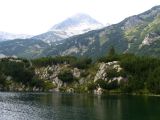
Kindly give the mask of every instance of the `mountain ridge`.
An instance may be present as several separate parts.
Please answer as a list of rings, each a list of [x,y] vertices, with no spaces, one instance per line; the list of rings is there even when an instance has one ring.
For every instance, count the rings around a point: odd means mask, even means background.
[[[94,57],[94,58],[105,55],[109,50],[111,46],[114,46],[116,51],[118,51],[118,53],[127,53],[125,52],[141,55],[146,55],[153,56],[157,57],[160,56],[160,6],[156,6],[147,11],[144,12],[137,15],[131,16],[116,24],[111,25],[107,27],[96,30],[90,31],[86,33],[83,34],[70,37],[64,40],[62,40],[62,42],[58,44],[51,44],[42,50],[41,51],[36,57],[46,56],[69,55],[81,56]],[[4,55],[6,49],[5,50],[1,49],[2,48],[2,44],[0,44],[0,53],[2,51]],[[12,47],[10,46],[11,48],[6,48],[10,50]]]
[[[158,29],[160,26],[160,22],[158,22],[160,19],[158,16],[160,15],[160,6],[155,6],[149,10],[144,12],[137,15],[131,16],[125,19],[119,23],[97,30],[86,33],[73,38],[73,37],[70,38],[66,40],[63,44],[59,45],[55,48],[53,50],[51,55],[78,55],[84,56],[82,55],[89,56],[97,56],[106,54],[109,49],[111,46],[115,46],[116,50],[121,53],[128,52],[142,55],[159,56],[158,48],[160,47],[159,43],[158,43],[160,39],[160,30]],[[143,44],[145,43],[149,43],[151,44]],[[91,42],[93,43],[91,46]],[[68,47],[65,46],[68,45]]]
[[[98,29],[104,26],[93,18],[86,14],[78,13],[80,14],[76,14],[55,25],[49,29],[46,33],[43,33],[39,35],[33,37],[33,39],[40,39],[45,42],[49,44],[56,42],[58,42],[64,39],[71,37],[75,35],[82,34],[95,29]]]
[[[69,28],[67,27],[72,27],[73,25],[73,27],[78,24],[80,23],[84,23],[93,24],[93,25],[96,24],[100,26],[103,26],[103,24],[94,19],[90,16],[86,14],[82,13],[77,13],[79,14],[76,14],[59,23],[53,26],[49,31],[56,30],[65,30]]]

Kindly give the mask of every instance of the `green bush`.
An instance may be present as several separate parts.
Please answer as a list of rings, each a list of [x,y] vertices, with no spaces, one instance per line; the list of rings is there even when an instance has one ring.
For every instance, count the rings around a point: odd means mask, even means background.
[[[64,87],[60,87],[59,90],[61,92],[66,92],[66,88]]]
[[[120,59],[120,55],[117,54],[113,46],[112,46],[109,51],[107,55],[99,58],[98,61],[101,62],[106,62],[104,63],[115,61],[119,61]]]
[[[58,56],[54,57],[45,57],[32,60],[33,65],[36,67],[41,67],[51,65],[49,66],[59,64],[64,64],[65,63],[70,64],[77,60],[77,58],[72,56]]]
[[[70,64],[74,67],[76,67],[80,69],[84,69],[88,68],[91,63],[92,63],[92,59],[90,58],[78,58],[77,60]]]
[[[154,70],[154,71],[150,73],[147,81],[147,87],[149,91],[153,93],[160,94],[160,67],[159,67]]]
[[[119,87],[118,82],[116,79],[115,81],[113,81],[107,84],[107,88],[105,89],[109,90],[116,89]]]
[[[90,91],[97,89],[96,88],[96,84],[94,83],[88,83],[87,85],[87,89]]]
[[[133,90],[131,86],[128,81],[126,82],[121,82],[120,85],[120,89],[122,92],[129,93],[133,92]]]
[[[74,77],[70,69],[65,69],[59,72],[61,73],[58,74],[58,78],[64,82],[66,83],[70,83],[74,81]]]
[[[119,74],[116,69],[108,69],[110,70],[106,70],[107,78],[111,79],[112,78],[120,76],[119,75]]]
[[[89,72],[87,71],[85,71],[81,73],[81,77],[87,77],[89,74]]]
[[[98,80],[95,82],[96,86],[100,87],[104,89],[107,89],[107,82],[103,80]]]
[[[53,89],[55,87],[51,81],[45,81],[44,83],[44,87],[43,87],[45,90],[46,91]]]
[[[97,85],[95,86],[98,86],[104,89],[108,90],[117,89],[119,87],[118,82],[117,80],[113,81],[112,81],[109,83],[103,80],[97,80],[95,84]]]

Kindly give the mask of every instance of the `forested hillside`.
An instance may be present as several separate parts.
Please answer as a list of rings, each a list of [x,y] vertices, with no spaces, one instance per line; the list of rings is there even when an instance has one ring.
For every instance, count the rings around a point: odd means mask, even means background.
[[[90,58],[85,58],[83,57],[79,58],[71,56],[63,56],[41,58],[30,61],[24,59],[12,58],[6,58],[0,59],[0,89],[7,91],[46,91],[51,90],[67,92],[92,92],[96,93],[97,89],[100,88],[104,92],[110,92],[133,93],[139,93],[146,94],[150,93],[159,94],[160,92],[160,61],[158,58],[142,57],[136,56],[132,54],[116,54],[114,48],[112,48],[109,53],[109,54],[94,61]]]

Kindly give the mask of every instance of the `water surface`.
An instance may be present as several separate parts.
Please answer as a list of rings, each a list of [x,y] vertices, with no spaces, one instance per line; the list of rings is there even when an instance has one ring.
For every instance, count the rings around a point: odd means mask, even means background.
[[[0,120],[160,120],[160,97],[135,96],[117,95],[107,95],[99,96],[84,94],[73,94],[51,93],[17,93],[1,92],[0,95]]]

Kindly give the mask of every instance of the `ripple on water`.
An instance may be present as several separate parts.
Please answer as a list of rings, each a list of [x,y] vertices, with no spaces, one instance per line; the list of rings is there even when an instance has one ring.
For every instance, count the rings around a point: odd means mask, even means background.
[[[18,93],[0,92],[0,120],[160,120],[159,112],[160,110],[160,97],[154,97],[134,96],[112,95],[100,96],[96,96],[85,94],[71,94],[49,93]]]

